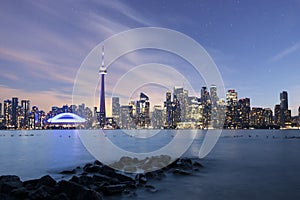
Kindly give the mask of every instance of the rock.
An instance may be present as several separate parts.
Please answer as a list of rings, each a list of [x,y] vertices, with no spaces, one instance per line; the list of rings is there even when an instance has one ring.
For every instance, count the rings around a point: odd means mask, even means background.
[[[68,181],[78,183],[79,185],[79,178],[76,176],[72,176],[72,178]]]
[[[159,161],[161,162],[166,166],[170,164],[171,160],[172,160],[170,156],[166,155],[163,155],[159,156]]]
[[[188,175],[191,175],[191,173],[185,170],[179,169],[174,169],[173,172],[173,174]]]
[[[24,181],[22,185],[25,187],[27,188],[25,189],[34,189],[39,181],[39,179],[34,179],[30,180]]]
[[[130,157],[125,156],[120,158],[120,162],[124,164],[125,165],[129,165],[133,164],[133,159]]]
[[[115,172],[116,171],[112,168],[108,166],[104,165],[99,172],[100,173],[107,176],[112,177],[114,176]]]
[[[93,164],[89,163],[87,163],[83,168],[83,169],[93,166]]]
[[[103,194],[107,195],[111,195],[120,194],[125,190],[126,186],[125,184],[119,184],[115,185],[112,185],[104,186],[102,190],[103,190]]]
[[[76,170],[74,169],[72,170],[65,170],[58,173],[61,174],[65,174],[66,175],[71,174],[75,174],[76,172]]]
[[[21,182],[19,177],[17,176],[11,175],[7,175],[5,176],[1,176],[0,179],[0,193],[3,193],[8,194],[13,190],[17,188],[23,187],[22,186],[22,182]]]
[[[84,168],[85,172],[91,173],[95,173],[100,172],[101,168],[99,165],[91,165],[93,166],[89,166]]]
[[[111,163],[110,167],[118,170],[123,170],[124,166],[125,165],[121,162],[116,162],[112,164]]]
[[[196,161],[193,163],[193,165],[194,167],[199,168],[203,168],[203,165],[200,163]]]
[[[78,184],[74,182],[62,180],[58,183],[58,187],[60,191],[66,194],[72,200],[87,200],[85,199],[101,200],[102,198],[102,197],[98,192],[89,189],[84,186]]]
[[[115,178],[116,178],[122,183],[127,182],[125,183],[130,183],[135,184],[135,182],[134,178],[131,177],[126,175],[115,172],[113,176]]]
[[[94,162],[94,166],[95,165],[103,166],[103,165],[99,160],[95,160]]]
[[[20,178],[18,176],[14,175],[3,175],[5,176],[0,176],[0,183],[7,182],[16,182],[20,181]]]
[[[142,185],[146,184],[148,180],[147,179],[145,175],[143,174],[137,174],[135,178],[135,179],[138,183]]]
[[[122,169],[127,173],[135,173],[137,171],[137,167],[135,166],[126,166]]]
[[[49,192],[49,188],[46,187],[48,186],[41,186],[37,189],[32,191],[28,194],[29,199],[34,200],[44,199],[48,199],[52,196],[51,195]]]
[[[95,175],[92,177],[94,182],[96,183],[100,183],[109,182],[111,178],[107,176],[100,174],[96,175]]]
[[[78,178],[78,182],[80,185],[89,186],[94,184],[94,181],[92,177],[84,175],[83,175]]]
[[[176,160],[172,162],[172,163],[167,166],[168,169],[175,168],[179,167],[178,166],[178,163],[180,159],[176,159]]]
[[[60,193],[60,194],[53,196],[52,200],[69,200],[71,199],[67,196],[68,195],[64,193]]]
[[[24,199],[28,196],[28,192],[29,193],[25,187],[19,187],[21,188],[17,188],[11,191],[11,195],[18,199]]]
[[[0,199],[3,200],[13,200],[15,199],[10,196],[9,195],[0,193]]]
[[[38,187],[43,185],[51,187],[54,187],[56,184],[56,182],[51,176],[47,175],[45,176],[41,177],[43,178],[38,179],[37,186]]]

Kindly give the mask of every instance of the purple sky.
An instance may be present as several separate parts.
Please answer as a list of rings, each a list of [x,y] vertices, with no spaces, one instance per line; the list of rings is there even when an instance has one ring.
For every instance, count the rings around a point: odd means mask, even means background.
[[[48,111],[52,105],[60,106],[72,103],[72,91],[77,72],[81,64],[90,51],[98,44],[109,37],[119,32],[139,27],[154,26],[173,29],[181,32],[191,37],[203,46],[214,60],[220,71],[227,89],[233,88],[237,90],[240,98],[245,97],[251,97],[251,106],[258,106],[274,108],[275,104],[279,103],[279,94],[283,89],[289,92],[289,105],[294,116],[300,104],[300,4],[300,0],[275,1],[271,0],[259,1],[197,1],[140,1],[136,0],[120,1],[31,1],[1,0],[0,5],[0,92],[0,101],[16,96],[22,99],[31,99],[31,105],[37,105],[42,109]],[[132,62],[128,62],[124,59],[119,61],[119,67],[107,77],[107,93],[111,92],[111,84],[132,67]],[[165,60],[157,57],[151,52],[137,52],[127,56],[136,65],[145,62]],[[198,93],[203,83],[200,79],[197,87]],[[178,59],[177,70],[181,63]],[[168,64],[175,64],[173,59]],[[152,99],[158,98],[153,93]]]

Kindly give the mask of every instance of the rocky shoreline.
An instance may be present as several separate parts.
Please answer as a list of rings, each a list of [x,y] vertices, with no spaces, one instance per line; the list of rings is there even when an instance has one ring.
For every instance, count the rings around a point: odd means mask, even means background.
[[[19,177],[14,175],[10,175],[0,176],[0,200],[7,200],[20,199],[37,200],[41,199],[52,200],[80,200],[93,199],[98,200],[103,199],[107,196],[115,195],[136,196],[136,191],[142,189],[150,193],[159,192],[153,185],[149,184],[149,180],[161,180],[170,174],[181,176],[186,176],[191,175],[203,167],[199,160],[200,159],[180,158],[161,168],[162,164],[166,164],[167,161],[172,161],[166,156],[161,156],[157,157],[153,157],[141,160],[135,158],[123,157],[117,162],[109,166],[103,164],[97,160],[82,167],[79,166],[71,170],[66,170],[59,172],[62,176],[63,180],[57,181],[48,175],[42,177],[38,179],[29,180],[25,181],[21,181]],[[123,168],[129,169],[131,173],[122,172]],[[144,169],[143,173],[134,173],[140,169]]]

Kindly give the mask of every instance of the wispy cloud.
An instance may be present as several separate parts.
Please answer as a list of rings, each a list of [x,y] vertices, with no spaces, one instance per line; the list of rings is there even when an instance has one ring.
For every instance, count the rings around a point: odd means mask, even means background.
[[[49,111],[52,105],[62,106],[62,104],[66,104],[70,105],[72,100],[71,95],[58,93],[54,90],[47,90],[37,93],[30,90],[27,90],[12,88],[5,85],[0,85],[1,91],[0,96],[1,100],[10,98],[10,95],[13,94],[21,100],[22,99],[29,99],[31,103],[30,104],[31,106],[36,105],[40,108],[39,109],[43,110],[47,113]]]
[[[287,48],[281,52],[272,57],[268,60],[268,63],[272,63],[278,61],[291,54],[299,50],[300,48],[300,42],[297,42],[297,43]]]

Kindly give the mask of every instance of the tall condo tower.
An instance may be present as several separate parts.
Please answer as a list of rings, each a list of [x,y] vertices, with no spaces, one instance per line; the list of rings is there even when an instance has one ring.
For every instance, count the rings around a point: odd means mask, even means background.
[[[101,79],[100,92],[100,104],[99,121],[100,126],[102,129],[105,125],[106,121],[106,117],[105,100],[105,76],[107,73],[107,72],[106,68],[104,64],[104,45],[102,48],[102,62],[101,66],[99,70],[99,74]]]

